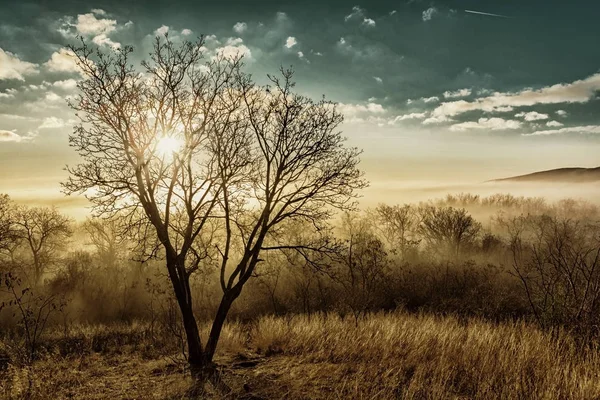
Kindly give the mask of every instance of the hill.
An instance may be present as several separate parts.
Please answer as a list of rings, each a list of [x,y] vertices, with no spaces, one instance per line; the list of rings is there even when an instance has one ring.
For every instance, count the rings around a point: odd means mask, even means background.
[[[576,183],[600,181],[600,167],[592,168],[575,168],[562,168],[536,172],[518,176],[511,177],[492,180],[487,182],[559,182]]]

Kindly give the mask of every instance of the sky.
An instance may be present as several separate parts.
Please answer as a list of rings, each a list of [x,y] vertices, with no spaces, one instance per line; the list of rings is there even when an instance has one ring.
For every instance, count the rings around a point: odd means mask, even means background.
[[[106,51],[133,44],[137,61],[148,55],[154,37],[167,32],[173,41],[206,37],[207,58],[210,54],[244,54],[247,69],[260,84],[281,66],[294,66],[299,91],[314,98],[326,97],[337,102],[346,119],[342,127],[349,144],[364,149],[362,167],[372,184],[364,196],[366,203],[401,201],[403,194],[419,191],[426,193],[471,189],[485,180],[559,167],[594,167],[600,165],[600,53],[598,49],[600,1],[482,0],[322,1],[139,1],[102,1],[46,0],[37,2],[0,0],[0,193],[7,193],[17,201],[49,204],[80,210],[86,200],[61,195],[59,182],[67,177],[63,166],[78,162],[67,141],[76,119],[65,100],[76,92],[76,81],[82,77],[65,48],[78,34]]]

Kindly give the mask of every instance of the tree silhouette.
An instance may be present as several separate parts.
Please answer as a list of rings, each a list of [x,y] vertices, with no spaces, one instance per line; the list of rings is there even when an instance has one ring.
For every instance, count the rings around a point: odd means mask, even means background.
[[[127,231],[139,234],[150,253],[163,256],[181,313],[186,334],[190,369],[197,378],[211,378],[216,375],[212,361],[222,327],[231,306],[253,274],[263,251],[320,251],[328,243],[282,243],[278,234],[289,221],[309,221],[319,231],[335,210],[352,208],[356,190],[366,185],[357,167],[359,150],[343,146],[344,139],[336,129],[343,120],[332,103],[322,100],[317,102],[293,92],[292,71],[282,71],[282,78],[271,77],[271,87],[258,87],[243,70],[241,57],[214,57],[203,64],[203,40],[176,45],[166,36],[156,39],[151,57],[136,70],[131,64],[133,48],[126,46],[113,53],[104,53],[83,43],[71,48],[86,79],[79,83],[80,94],[71,104],[81,120],[70,137],[70,143],[84,160],[81,164],[68,168],[71,177],[63,184],[66,193],[84,193],[92,202],[97,215],[119,216]],[[219,268],[219,280],[223,295],[205,347],[201,341],[192,306],[190,275],[204,265]]]

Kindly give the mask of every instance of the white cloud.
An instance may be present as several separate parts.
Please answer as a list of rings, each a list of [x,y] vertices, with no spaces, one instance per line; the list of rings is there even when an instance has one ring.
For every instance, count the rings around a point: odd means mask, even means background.
[[[286,47],[289,49],[296,45],[297,43],[296,38],[291,36],[287,38],[285,46]]]
[[[237,33],[240,34],[244,33],[247,29],[247,23],[245,22],[238,22],[233,26],[233,30]]]
[[[382,105],[374,102],[370,102],[365,105],[359,104],[351,104],[339,103],[337,106],[339,111],[348,116],[352,116],[356,115],[360,113],[371,113],[378,114],[386,112]]]
[[[48,117],[43,120],[42,124],[37,128],[40,129],[52,129],[61,128],[73,125],[76,121],[71,119],[72,120],[64,120],[60,118],[54,117]]]
[[[449,122],[453,120],[445,116],[431,116],[423,121],[423,124],[426,125],[433,124],[437,124],[445,122]]]
[[[423,112],[424,113],[413,113],[402,115],[400,115],[396,117],[392,120],[391,119],[390,124],[393,124],[400,121],[416,119],[423,119],[426,117],[427,113]]]
[[[154,36],[163,36],[167,33],[168,33],[170,28],[168,26],[164,25],[160,26],[162,27],[156,29],[154,32]]]
[[[466,97],[471,95],[472,91],[472,90],[468,88],[464,88],[456,91],[445,91],[442,95],[446,98],[453,98]]]
[[[389,12],[389,15],[393,15],[397,13],[397,10],[391,10],[393,11]]]
[[[66,91],[72,90],[76,88],[77,86],[77,81],[74,79],[68,79],[66,80],[62,80],[53,82],[52,84],[53,86]]]
[[[310,64],[310,61],[307,59],[302,51],[298,51],[297,54],[299,58],[300,59]]]
[[[423,98],[421,100],[426,103],[437,102],[439,101],[439,97],[435,96],[431,96],[433,97]]]
[[[82,72],[76,61],[77,60],[75,55],[70,49],[62,48],[58,51],[53,53],[49,61],[44,64],[51,72]]]
[[[428,21],[432,19],[433,15],[437,13],[437,9],[435,7],[431,7],[422,12],[422,20],[424,21]]]
[[[3,130],[0,129],[0,142],[21,142],[28,139],[25,137],[21,136],[13,131]]]
[[[248,60],[251,60],[252,58],[251,50],[247,46],[243,44],[243,40],[240,38],[229,38],[227,41],[225,46],[216,49],[215,53],[217,57],[221,57],[230,59],[239,57],[243,57]]]
[[[364,10],[357,6],[355,6],[352,8],[352,12],[350,14],[346,15],[344,19],[346,22],[350,20],[354,17],[356,16],[360,16],[363,17],[364,15]]]
[[[381,77],[375,76],[372,78],[377,82],[381,84],[383,81]]]
[[[184,28],[181,32],[182,35],[187,36],[191,35],[193,33],[192,30],[186,28],[185,30]]]
[[[372,19],[368,18],[364,18],[362,24],[369,27],[373,27],[376,26],[376,22]]]
[[[13,79],[24,81],[26,75],[38,74],[38,65],[36,64],[20,60],[17,56],[0,48],[0,80]]]
[[[365,122],[381,124],[387,122],[383,115],[387,112],[382,105],[371,101],[365,104],[352,104],[338,103],[336,106],[337,110],[344,115],[346,123],[365,123]]]
[[[79,14],[77,18],[77,22],[75,25],[77,32],[83,35],[92,35],[107,34],[111,32],[116,30],[117,22],[116,20],[101,18],[103,19],[98,19],[94,13]],[[102,13],[97,15],[103,15],[106,13]]]
[[[46,100],[52,102],[57,102],[62,100],[63,98],[55,93],[53,92],[48,92],[45,97]]]
[[[530,111],[532,112],[523,112],[516,114],[515,113],[515,117],[520,117],[524,118],[525,121],[531,121],[544,120],[549,118],[548,114],[544,114],[534,111]]]
[[[564,110],[558,110],[557,109],[556,114],[562,117],[565,117],[569,114]]]
[[[99,46],[108,46],[114,49],[120,48],[120,43],[114,41],[108,36],[112,33],[124,27],[127,28],[134,24],[131,20],[120,27],[115,19],[101,18],[108,14],[102,9],[92,9],[92,12],[78,15],[76,21],[70,16],[65,17],[60,20],[60,26],[58,30],[62,35],[70,39],[78,35],[91,37],[93,42]]]
[[[512,130],[521,128],[522,122],[515,120],[507,120],[500,118],[494,117],[496,118],[481,118],[477,121],[470,121],[452,125],[450,128],[451,131],[462,131],[472,129],[479,129],[502,130]]]
[[[15,93],[18,92],[14,89],[10,88],[4,92],[0,92],[0,99],[3,98],[13,98]]]
[[[102,34],[95,36],[92,40],[96,45],[101,46],[105,45],[113,48],[114,49],[118,49],[122,46],[119,42],[115,42],[108,38],[106,34]]]
[[[587,126],[580,126],[563,128],[559,129],[549,130],[536,131],[532,133],[527,134],[523,134],[523,136],[539,136],[550,135],[571,133],[586,134],[600,134],[600,125],[589,125]]]
[[[554,120],[546,123],[546,126],[551,127],[559,127],[565,125],[559,122]]]
[[[510,93],[506,93],[496,92],[489,96],[480,98],[470,102],[463,100],[443,103],[432,112],[436,116],[444,116],[449,117],[470,111],[479,110],[489,112],[497,111],[503,107],[519,107],[532,106],[538,104],[583,103],[589,101],[600,88],[600,72],[585,79],[565,84],[559,84],[535,90],[529,88],[518,92]]]

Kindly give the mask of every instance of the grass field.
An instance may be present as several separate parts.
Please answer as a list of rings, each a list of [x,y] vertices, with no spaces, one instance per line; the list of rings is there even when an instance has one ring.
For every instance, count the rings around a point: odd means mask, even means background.
[[[569,335],[559,332],[543,332],[525,323],[493,324],[478,320],[460,321],[452,317],[396,313],[370,315],[358,320],[330,315],[266,317],[249,324],[230,323],[224,331],[217,360],[225,381],[233,391],[227,395],[209,391],[197,398],[297,399],[600,399],[600,354],[592,349],[580,349]],[[177,347],[166,331],[153,335],[146,324],[76,327],[67,332],[54,332],[45,337],[42,358],[29,366],[5,365],[0,374],[0,394],[6,399],[181,399],[190,398],[191,379],[185,374],[183,359],[177,355]]]

